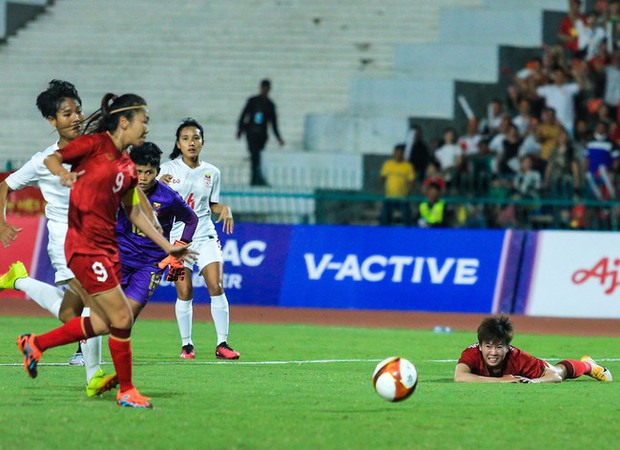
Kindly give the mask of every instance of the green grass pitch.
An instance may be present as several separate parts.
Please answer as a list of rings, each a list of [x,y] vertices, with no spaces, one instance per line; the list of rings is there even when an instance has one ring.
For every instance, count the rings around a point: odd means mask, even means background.
[[[429,331],[293,325],[265,325],[231,324],[231,344],[242,353],[241,361],[219,363],[214,357],[214,331],[211,323],[194,323],[197,360],[181,361],[178,357],[180,345],[175,321],[139,321],[133,331],[134,382],[143,394],[153,397],[154,410],[135,410],[116,407],[114,392],[92,400],[84,394],[85,377],[83,368],[64,365],[41,365],[37,380],[27,377],[15,344],[16,335],[25,332],[41,333],[58,325],[53,319],[0,317],[0,450],[9,449],[301,449],[539,449],[616,448],[620,439],[620,338],[593,338],[517,334],[513,344],[552,362],[560,358],[579,358],[586,353],[606,364],[618,378],[618,383],[601,383],[586,377],[554,385],[460,384],[451,382],[456,359],[464,348],[476,339],[473,333],[457,332],[439,335]],[[396,354],[411,359],[419,372],[418,390],[405,402],[392,404],[381,399],[374,391],[370,379],[377,361]],[[66,363],[75,348],[71,345],[46,352],[41,363]],[[103,360],[110,361],[106,345]]]

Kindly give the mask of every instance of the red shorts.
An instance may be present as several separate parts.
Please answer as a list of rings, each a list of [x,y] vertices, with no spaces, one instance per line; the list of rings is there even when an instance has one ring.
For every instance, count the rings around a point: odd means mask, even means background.
[[[74,254],[68,263],[69,268],[72,270],[78,280],[89,294],[93,295],[110,290],[119,285],[121,277],[121,265],[119,261],[114,262],[104,255],[92,255]]]

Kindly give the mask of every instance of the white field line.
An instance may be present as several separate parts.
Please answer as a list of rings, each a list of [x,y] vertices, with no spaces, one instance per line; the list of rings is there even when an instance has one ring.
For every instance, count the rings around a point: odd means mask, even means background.
[[[169,365],[180,365],[178,364],[191,365],[292,365],[315,364],[352,363],[357,363],[378,362],[383,359],[367,358],[369,359],[329,359],[307,360],[269,361],[169,361],[149,362],[143,361],[139,361],[132,363],[136,366]],[[38,364],[40,366],[70,366],[68,362],[46,362]],[[457,359],[441,359],[437,360],[427,360],[422,362],[435,363],[449,363],[453,364],[457,362]],[[619,362],[620,358],[597,358],[596,362]],[[22,363],[0,363],[0,367],[9,367],[22,366]],[[559,361],[559,358],[540,358],[549,361]],[[103,362],[102,365],[111,365],[111,362]]]

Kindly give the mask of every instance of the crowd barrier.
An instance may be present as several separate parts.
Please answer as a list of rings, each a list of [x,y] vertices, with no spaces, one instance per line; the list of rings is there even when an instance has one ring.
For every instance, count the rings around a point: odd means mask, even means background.
[[[231,304],[321,308],[472,313],[504,313],[553,317],[620,318],[620,234],[611,232],[484,230],[312,225],[274,225],[238,223],[232,236],[220,235],[225,265],[224,285]],[[45,250],[47,240],[45,220],[35,217],[11,217],[11,223],[24,228],[19,238],[7,249],[0,249],[0,271],[4,271],[12,260],[21,259],[34,277],[52,283],[53,271]],[[173,284],[164,280],[153,296],[153,302],[173,302],[177,298]],[[195,302],[208,302],[208,294],[202,278],[194,274]],[[0,296],[15,295],[4,291]]]

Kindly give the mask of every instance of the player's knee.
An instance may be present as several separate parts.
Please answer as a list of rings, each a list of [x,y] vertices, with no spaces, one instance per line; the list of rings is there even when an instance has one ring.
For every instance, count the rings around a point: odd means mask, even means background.
[[[215,283],[208,283],[207,285],[210,296],[219,296],[223,294],[224,290],[223,285],[219,282]]]
[[[182,285],[178,285],[177,288],[177,294],[178,298],[183,299],[192,299],[193,297],[193,288],[190,286]]]
[[[71,308],[67,308],[63,309],[61,308],[59,312],[59,317],[58,317],[61,322],[66,323],[70,320],[76,317],[80,316],[80,313],[75,310]]]

